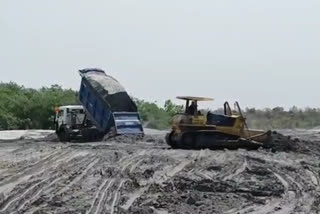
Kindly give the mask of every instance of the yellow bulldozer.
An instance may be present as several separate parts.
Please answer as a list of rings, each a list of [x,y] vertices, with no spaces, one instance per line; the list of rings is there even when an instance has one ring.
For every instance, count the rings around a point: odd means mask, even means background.
[[[228,102],[224,102],[224,114],[215,114],[210,112],[204,113],[198,110],[198,102],[203,101],[213,101],[212,98],[183,96],[177,98],[186,101],[185,112],[175,115],[172,120],[172,128],[171,132],[167,134],[166,139],[167,143],[174,149],[237,149],[241,148],[250,149],[257,149],[270,140],[271,135],[271,131],[251,130],[249,129],[242,111],[238,102],[235,103],[235,109],[232,110]]]

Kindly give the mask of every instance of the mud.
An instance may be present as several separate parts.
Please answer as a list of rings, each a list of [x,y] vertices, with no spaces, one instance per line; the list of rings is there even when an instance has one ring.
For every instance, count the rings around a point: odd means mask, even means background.
[[[319,139],[315,135],[314,138],[310,139],[305,134],[301,133],[300,134],[298,129],[294,132],[289,130],[283,130],[279,132],[277,131],[272,132],[271,138],[270,141],[265,144],[264,147],[268,149],[268,148],[275,152],[275,151],[294,152],[307,154],[308,153],[315,153],[320,155]],[[319,134],[319,132],[315,131],[309,131],[311,135],[314,134]]]
[[[50,213],[86,213],[90,214],[109,213],[231,213],[320,213],[320,158],[319,154],[320,140],[319,131],[291,130],[281,130],[280,133],[293,136],[289,138],[278,134],[279,138],[274,141],[280,141],[281,146],[276,149],[260,149],[256,151],[239,150],[235,151],[216,151],[204,150],[198,151],[170,150],[162,140],[164,133],[147,130],[147,137],[134,141],[123,138],[116,138],[113,142],[89,143],[72,143],[64,144],[55,142],[54,135],[44,136],[41,140],[23,139],[4,141],[0,142],[0,214],[11,213],[33,213],[37,214]]]

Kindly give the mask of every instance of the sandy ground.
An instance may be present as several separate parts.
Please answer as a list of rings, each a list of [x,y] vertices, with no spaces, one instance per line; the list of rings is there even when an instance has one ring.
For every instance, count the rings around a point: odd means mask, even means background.
[[[234,151],[211,151],[171,150],[164,144],[163,139],[165,132],[146,130],[148,134],[143,141],[136,142],[120,138],[113,142],[87,143],[74,143],[64,144],[52,141],[52,137],[40,138],[47,136],[51,132],[43,131],[38,131],[18,133],[14,131],[0,133],[0,214],[15,213],[33,213],[37,214],[50,213],[85,213],[89,214],[108,213],[219,213],[235,214],[252,213],[276,213],[280,214],[291,213],[320,213],[320,155],[319,151],[320,143],[320,130],[282,130],[281,132],[309,141],[300,141],[309,149],[297,152],[274,152],[264,149],[253,151],[240,150]]]
[[[0,140],[13,140],[30,139],[40,139],[50,134],[54,133],[54,131],[48,130],[11,130],[7,131],[0,131]]]

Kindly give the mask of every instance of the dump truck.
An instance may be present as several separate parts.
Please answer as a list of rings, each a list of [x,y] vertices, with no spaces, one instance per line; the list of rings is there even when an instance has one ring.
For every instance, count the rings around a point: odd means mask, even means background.
[[[237,149],[241,148],[250,149],[257,149],[269,141],[271,136],[271,131],[254,130],[249,129],[238,102],[235,103],[235,109],[231,110],[229,103],[225,101],[224,108],[224,114],[215,114],[211,112],[203,113],[198,110],[198,102],[205,101],[212,101],[212,98],[184,96],[176,98],[187,101],[185,111],[174,116],[172,122],[172,131],[166,135],[166,141],[172,148],[177,149]]]
[[[106,135],[112,136],[121,135],[132,135],[143,136],[144,132],[141,120],[135,103],[128,94],[122,85],[114,78],[108,75],[102,69],[83,69],[78,71],[81,77],[81,81],[79,93],[79,100],[82,105],[74,106],[63,106],[56,108],[56,115],[55,120],[56,128],[56,132],[60,140],[65,142],[66,141],[78,140],[85,141],[99,141]]]

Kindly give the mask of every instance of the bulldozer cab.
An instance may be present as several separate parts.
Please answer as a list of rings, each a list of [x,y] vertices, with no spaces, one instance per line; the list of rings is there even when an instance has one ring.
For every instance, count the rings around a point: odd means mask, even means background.
[[[188,118],[188,123],[195,125],[205,125],[207,121],[207,117],[200,112],[198,108],[198,102],[203,101],[210,101],[214,100],[211,98],[197,97],[185,96],[181,96],[176,98],[178,99],[187,101],[186,102],[184,115],[185,119]]]
[[[187,101],[186,102],[185,109],[185,114],[190,115],[196,116],[201,114],[200,110],[199,112],[198,109],[198,102],[201,101],[213,101],[213,99],[211,98],[198,97],[184,96],[180,96],[176,98],[178,99]]]

